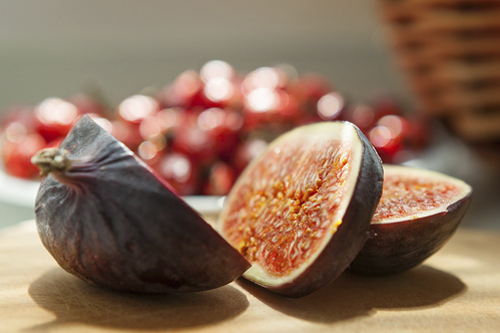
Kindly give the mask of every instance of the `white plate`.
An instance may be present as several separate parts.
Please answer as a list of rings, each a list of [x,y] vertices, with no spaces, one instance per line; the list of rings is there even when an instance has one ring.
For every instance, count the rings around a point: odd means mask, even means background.
[[[6,203],[28,207],[34,207],[35,198],[40,184],[38,181],[26,180],[7,175],[3,170],[0,170],[0,201]],[[182,198],[192,207],[201,214],[218,214],[222,208],[224,197],[216,196],[187,196]]]
[[[2,202],[28,207],[33,207],[34,205],[36,195],[39,186],[39,182],[30,180],[26,180],[14,177],[8,175],[2,170],[0,170],[0,201]]]

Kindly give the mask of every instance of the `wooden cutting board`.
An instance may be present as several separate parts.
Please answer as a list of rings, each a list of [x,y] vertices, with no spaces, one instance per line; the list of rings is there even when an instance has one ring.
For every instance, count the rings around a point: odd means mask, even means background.
[[[139,331],[226,332],[345,332],[386,331],[500,332],[500,233],[461,229],[443,249],[419,267],[402,274],[386,277],[363,277],[346,272],[329,286],[309,296],[299,299],[289,299],[274,294],[243,280],[239,280],[227,286],[212,291],[178,295],[146,295],[115,292],[92,286],[64,272],[41,245],[32,220],[0,232],[0,332],[135,332]]]

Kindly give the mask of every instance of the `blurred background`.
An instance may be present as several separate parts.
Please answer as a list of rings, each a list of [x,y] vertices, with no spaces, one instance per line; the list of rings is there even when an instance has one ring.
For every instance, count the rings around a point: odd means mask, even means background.
[[[345,1],[313,0],[309,2],[291,0],[239,2],[227,1],[167,1],[153,0],[146,2],[109,0],[104,2],[100,1],[70,2],[54,0],[35,1],[22,0],[18,1],[1,1],[0,6],[0,57],[1,63],[0,108],[19,102],[35,104],[50,96],[68,96],[78,91],[89,81],[96,82],[112,102],[116,103],[146,87],[165,85],[186,69],[198,69],[206,62],[213,59],[225,60],[240,71],[249,71],[262,66],[270,66],[281,63],[290,63],[300,71],[319,72],[331,79],[338,89],[360,100],[382,90],[408,95],[399,75],[393,66],[375,10],[375,2],[363,0]]]
[[[14,104],[36,105],[48,97],[67,97],[83,90],[98,87],[109,104],[115,106],[129,96],[139,93],[148,87],[160,88],[175,80],[178,75],[188,69],[199,70],[202,65],[213,59],[225,60],[240,72],[249,72],[263,66],[290,64],[300,73],[311,72],[320,73],[330,80],[336,89],[351,100],[361,103],[381,94],[393,95],[411,112],[418,112],[421,107],[407,78],[396,63],[397,56],[390,44],[391,33],[381,14],[378,2],[366,0],[313,0],[307,1],[289,0],[237,2],[233,1],[125,1],[121,0],[70,2],[59,0],[18,0],[0,2],[0,111]],[[474,186],[475,197],[463,225],[500,230],[498,199],[500,184],[498,174],[483,162],[465,141],[451,134],[440,123],[433,126],[433,140],[430,146],[415,157],[409,164],[438,170],[466,180]],[[5,176],[0,182],[3,192],[0,196],[0,228],[33,217],[32,207],[24,202],[31,200],[32,183],[13,183]],[[27,188],[25,195],[12,187]]]

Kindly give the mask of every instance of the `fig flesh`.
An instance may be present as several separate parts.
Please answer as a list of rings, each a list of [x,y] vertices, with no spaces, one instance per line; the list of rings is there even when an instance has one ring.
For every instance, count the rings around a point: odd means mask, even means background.
[[[378,275],[402,272],[418,265],[441,248],[446,243],[456,230],[464,216],[471,200],[472,188],[463,181],[437,172],[402,166],[384,165],[384,190],[371,223],[371,230],[373,237],[368,240],[349,268],[353,271],[365,274]]]
[[[63,269],[95,285],[116,289],[138,292],[178,292],[199,291],[220,287],[236,279],[251,265],[235,250],[164,182],[128,149],[88,117],[84,116],[75,125],[58,149],[42,151],[33,157],[33,161],[48,175],[41,183],[35,205],[35,213],[38,232],[44,245]]]
[[[328,284],[345,270],[364,244],[369,234],[370,221],[382,192],[383,172],[381,161],[373,147],[357,127],[347,122],[326,122],[299,127],[275,139],[260,156],[252,161],[239,178],[230,192],[220,215],[218,229],[225,239],[252,263],[252,267],[243,274],[245,278],[277,293],[290,297],[300,297],[311,293]]]

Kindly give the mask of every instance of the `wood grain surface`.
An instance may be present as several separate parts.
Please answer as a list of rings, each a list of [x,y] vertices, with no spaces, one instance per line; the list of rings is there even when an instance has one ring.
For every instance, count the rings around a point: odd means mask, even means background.
[[[346,272],[330,285],[311,295],[298,299],[290,299],[279,296],[241,279],[221,288],[205,292],[186,294],[146,295],[111,291],[90,285],[63,271],[41,245],[33,221],[27,221],[0,232],[0,332],[159,332],[168,331],[197,332],[367,332],[387,331],[468,332],[500,332],[500,233],[461,229],[443,249],[419,267],[398,275],[382,277],[365,277]]]

